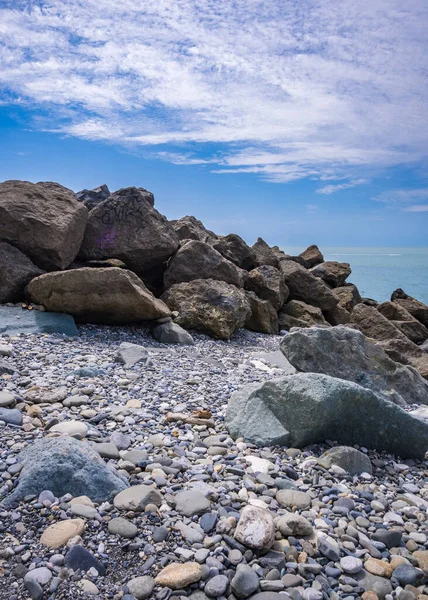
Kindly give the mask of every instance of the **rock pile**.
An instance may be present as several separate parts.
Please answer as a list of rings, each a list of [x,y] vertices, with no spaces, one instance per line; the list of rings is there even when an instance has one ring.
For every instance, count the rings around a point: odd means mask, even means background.
[[[379,342],[395,361],[414,366],[424,377],[428,378],[428,357],[422,346],[428,339],[428,307],[396,289],[390,301],[381,304],[362,298],[354,285],[346,282],[351,272],[350,264],[326,261],[317,246],[311,246],[298,256],[290,256],[259,238],[252,247],[236,234],[217,236],[194,217],[188,216],[170,222],[155,209],[154,195],[143,188],[124,188],[112,193],[106,185],[76,193],[55,183],[31,183],[23,181],[7,181],[0,184],[0,303],[14,303],[27,300],[50,311],[68,313],[81,322],[95,323],[168,322],[221,339],[228,339],[238,328],[245,327],[254,331],[273,334],[296,327],[351,325]],[[158,338],[164,330],[163,339],[175,343],[188,339],[180,329],[165,326],[161,329],[154,327]]]

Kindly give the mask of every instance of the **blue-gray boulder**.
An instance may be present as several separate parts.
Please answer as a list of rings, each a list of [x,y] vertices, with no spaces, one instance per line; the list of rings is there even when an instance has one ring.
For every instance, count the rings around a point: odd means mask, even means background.
[[[101,502],[111,499],[121,491],[128,487],[126,480],[107,466],[97,452],[88,445],[73,438],[62,437],[60,438],[46,438],[35,442],[24,449],[17,458],[24,465],[20,473],[17,488],[2,502],[6,506],[10,506],[28,495],[38,494],[45,490],[50,490],[57,498],[69,493],[74,497],[84,495],[96,502]]]
[[[385,400],[373,392],[354,383],[316,373],[300,373],[246,386],[232,395],[228,403],[225,424],[233,438],[243,437],[245,441],[261,446],[283,445],[301,447],[331,439],[348,446],[356,444],[370,448],[387,451],[403,457],[423,458],[428,447],[428,424],[406,412],[394,403]]]
[[[0,335],[4,334],[12,336],[22,333],[29,334],[34,334],[45,333],[52,334],[56,333],[68,336],[75,336],[79,334],[72,316],[68,314],[52,312],[42,312],[34,310],[30,311],[19,308],[0,306]]]

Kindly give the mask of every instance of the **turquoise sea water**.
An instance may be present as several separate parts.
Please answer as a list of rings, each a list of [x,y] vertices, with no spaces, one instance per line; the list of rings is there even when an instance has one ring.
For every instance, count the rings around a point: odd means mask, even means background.
[[[321,247],[325,260],[351,263],[352,273],[347,281],[354,283],[359,288],[361,295],[380,301],[390,300],[391,292],[400,286],[406,293],[428,304],[428,248],[424,248],[350,247]],[[283,247],[284,252],[294,255],[299,254],[305,248],[289,247]]]

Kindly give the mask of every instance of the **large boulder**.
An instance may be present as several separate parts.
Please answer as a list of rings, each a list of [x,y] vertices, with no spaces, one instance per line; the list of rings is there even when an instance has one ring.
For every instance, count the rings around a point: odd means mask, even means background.
[[[255,292],[259,298],[269,301],[277,311],[283,306],[289,295],[289,291],[285,283],[282,275],[278,268],[268,265],[263,265],[250,271],[245,281],[245,289]]]
[[[107,184],[103,184],[96,188],[90,190],[84,189],[76,193],[77,199],[82,202],[87,208],[89,212],[91,210],[101,202],[107,199],[111,194]]]
[[[44,273],[44,271],[40,269],[26,256],[18,249],[5,242],[0,242],[0,304],[4,304],[10,302],[16,303],[24,299],[24,290],[26,285],[34,278]]]
[[[253,269],[255,258],[255,256],[253,251],[241,237],[236,234],[230,234],[228,235],[219,237],[211,243],[212,247],[217,250],[220,254],[240,268],[247,270]]]
[[[316,265],[324,262],[324,258],[317,245],[311,245],[299,255],[302,258],[308,263],[309,263],[309,267],[313,267]]]
[[[173,228],[180,241],[191,239],[201,241],[205,243],[210,243],[216,239],[216,235],[212,232],[206,229],[201,221],[192,216],[185,216],[177,220],[170,221],[170,224]]]
[[[423,377],[428,378],[428,359],[425,352],[408,338],[392,321],[390,321],[374,307],[366,305],[363,303],[356,306],[351,314],[351,322],[355,324],[365,335],[377,341],[384,349],[393,360],[406,364],[411,365],[419,371]]]
[[[324,317],[321,309],[307,304],[298,300],[291,300],[282,308],[278,315],[280,328],[283,329],[288,330],[293,327],[304,327],[321,326],[328,327],[329,324]]]
[[[3,502],[7,507],[29,495],[37,495],[46,490],[50,490],[55,496],[60,497],[68,493],[76,497],[84,495],[99,503],[111,499],[121,491],[128,487],[126,480],[106,465],[97,452],[86,443],[70,437],[45,438],[28,445],[18,456],[18,461],[23,465],[20,473],[17,487]]]
[[[428,305],[427,305],[408,295],[400,288],[399,288],[393,292],[391,296],[391,301],[395,302],[403,307],[416,319],[421,322],[424,326],[428,328]]]
[[[346,324],[350,323],[351,317],[350,313],[344,308],[338,304],[332,309],[328,311],[324,311],[324,316],[327,321],[333,326]]]
[[[44,305],[48,311],[70,313],[79,322],[114,324],[124,324],[156,319],[171,315],[168,307],[160,300],[154,297],[141,280],[133,272],[119,268],[112,267],[95,269],[87,268],[76,269],[70,271],[49,273],[32,280],[25,290],[27,294],[33,302]]]
[[[250,384],[233,394],[228,403],[225,421],[226,427],[233,438],[243,438],[247,442],[260,446],[286,445],[300,448],[330,439],[345,445],[359,445],[378,450],[385,450],[405,458],[409,457],[424,458],[428,445],[428,424],[412,416],[396,405],[384,399],[370,390],[351,382],[321,374],[309,373],[300,373],[260,383]]]
[[[316,328],[302,329],[289,334],[281,340],[281,350],[289,362],[299,371],[320,373],[354,382],[374,391],[383,399],[401,405],[420,403],[428,404],[428,384],[415,369],[400,364],[392,360],[385,352],[382,347],[365,337],[360,331],[343,326],[331,328]]]
[[[231,262],[225,258],[216,250],[208,244],[195,240],[190,240],[181,246],[169,262],[164,275],[164,287],[168,288],[175,284],[203,278],[208,279],[214,279],[235,285],[238,287],[243,287],[243,280],[242,271]]]
[[[84,261],[111,258],[117,258],[123,261],[130,269],[138,274],[144,274],[151,269],[159,267],[176,251],[179,245],[179,240],[174,230],[165,218],[151,204],[151,193],[141,188],[124,188],[114,193],[108,198],[100,203],[90,212],[82,246],[78,255]]]
[[[202,332],[218,339],[229,339],[236,329],[243,327],[251,313],[251,308],[243,290],[224,282],[211,279],[200,279],[185,283],[175,284],[162,295],[162,299],[172,311],[178,311],[179,315],[175,320],[182,327]]]
[[[37,334],[46,333],[51,334],[56,333],[68,336],[75,336],[79,334],[72,316],[68,314],[47,312],[41,312],[37,310],[22,310],[21,308],[0,306],[0,335],[7,335],[12,336],[22,334]]]
[[[419,321],[410,314],[405,307],[395,302],[391,302],[387,301],[382,303],[377,306],[377,310],[386,318],[392,322],[400,331],[414,343],[419,344],[428,339],[428,329]]]
[[[0,184],[0,240],[8,242],[19,249],[35,263],[39,268],[46,270],[61,270],[67,268],[75,258],[82,242],[88,215],[86,207],[78,201],[72,191],[58,184],[49,182],[42,182],[36,184],[24,181],[6,181]]]
[[[255,257],[254,266],[256,267],[264,265],[269,265],[277,267],[279,262],[276,254],[274,250],[260,237],[259,237],[252,247]]]
[[[246,291],[245,294],[251,309],[251,313],[244,324],[245,328],[253,331],[270,334],[278,334],[278,317],[277,313],[269,301],[260,299],[254,292]]]
[[[349,312],[352,312],[353,308],[358,304],[362,302],[362,299],[360,295],[357,287],[353,284],[350,283],[343,286],[338,287],[333,290],[334,295],[338,297],[339,303],[337,304]]]
[[[313,275],[307,270],[299,264],[290,260],[284,260],[280,262],[280,269],[286,284],[290,291],[290,299],[300,300],[308,304],[319,307],[322,310],[332,310],[338,303],[338,299],[323,281]]]
[[[341,263],[334,261],[327,261],[317,265],[311,269],[311,273],[316,277],[320,278],[330,286],[334,288],[343,286],[347,278],[351,273],[351,269],[349,263]]]

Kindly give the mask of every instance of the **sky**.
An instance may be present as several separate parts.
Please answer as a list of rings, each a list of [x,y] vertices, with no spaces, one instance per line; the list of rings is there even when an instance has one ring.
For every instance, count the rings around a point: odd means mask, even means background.
[[[157,209],[171,219],[192,213],[218,234],[236,232],[252,244],[259,235],[270,243],[285,246],[428,246],[428,52],[428,2],[422,0],[199,0],[0,0],[0,179],[54,180],[76,191],[106,183],[112,191],[127,186],[145,187],[154,193]]]

